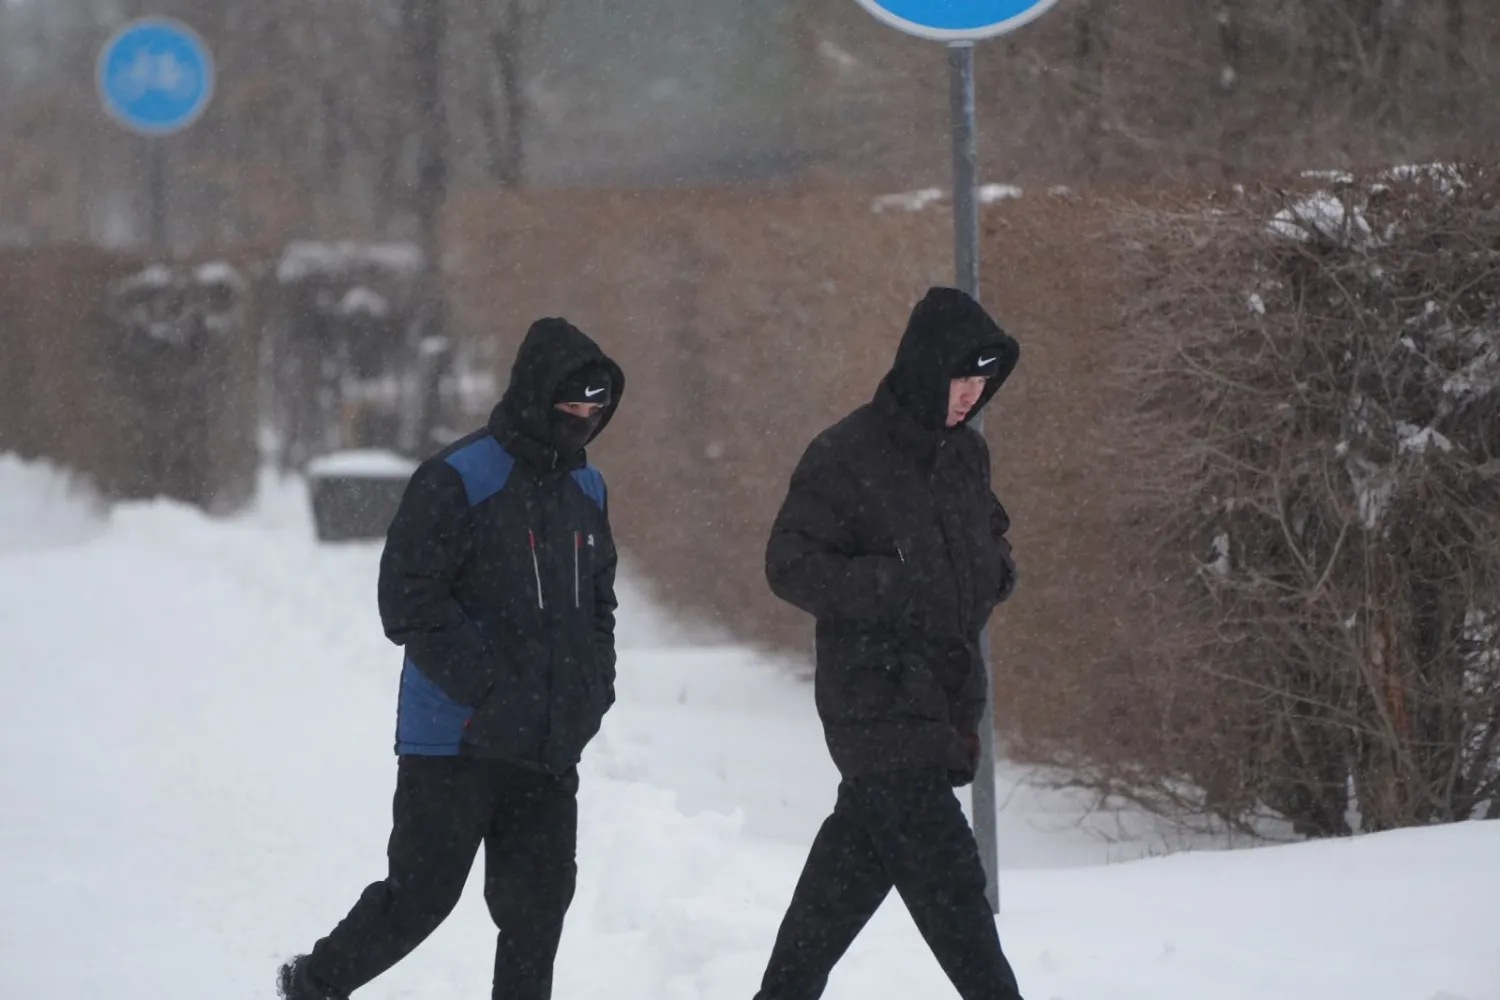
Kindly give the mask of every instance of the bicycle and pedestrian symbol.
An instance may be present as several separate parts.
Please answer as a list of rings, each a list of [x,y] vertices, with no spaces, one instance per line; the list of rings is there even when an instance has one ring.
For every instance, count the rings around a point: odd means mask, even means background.
[[[106,110],[125,127],[147,135],[166,135],[189,126],[201,115],[211,99],[214,82],[214,66],[211,53],[201,38],[184,24],[168,18],[153,17],[132,21],[117,32],[100,52],[97,70],[98,88]]]

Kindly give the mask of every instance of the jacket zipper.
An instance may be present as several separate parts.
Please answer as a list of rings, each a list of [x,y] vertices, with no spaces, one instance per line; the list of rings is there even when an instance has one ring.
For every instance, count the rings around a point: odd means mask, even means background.
[[[540,575],[539,564],[536,552],[536,540],[534,532],[528,529],[528,536],[529,548],[534,571],[537,593],[538,608],[543,610],[545,606],[542,594],[542,583]]]
[[[580,553],[582,541],[581,533],[575,531],[574,562],[575,607],[581,607],[580,574],[579,563],[580,565]]]

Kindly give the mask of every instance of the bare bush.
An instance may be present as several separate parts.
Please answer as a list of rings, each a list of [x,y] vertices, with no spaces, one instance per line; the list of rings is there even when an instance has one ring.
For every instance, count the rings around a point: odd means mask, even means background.
[[[1138,394],[1132,429],[1140,449],[1141,482],[1129,499],[1152,548],[1148,568],[1160,596],[1147,667],[1134,676],[1132,771],[1098,770],[1096,784],[1166,807],[1190,804],[1240,826],[1270,809],[1308,836],[1500,816],[1500,379],[1500,177],[1493,167],[1429,167],[1362,177],[1300,178],[1290,185],[1130,213],[1141,299],[1130,320],[1144,360],[1130,375]]]

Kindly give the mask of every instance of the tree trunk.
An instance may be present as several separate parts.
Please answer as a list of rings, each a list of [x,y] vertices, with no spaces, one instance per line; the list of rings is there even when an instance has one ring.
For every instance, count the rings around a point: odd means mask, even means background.
[[[524,142],[526,109],[521,79],[521,62],[527,16],[520,0],[492,0],[489,40],[493,61],[492,69],[494,85],[490,90],[490,103],[485,112],[490,138],[490,159],[492,174],[505,188],[517,188],[522,183],[524,171]],[[504,101],[504,133],[500,131],[498,104]]]
[[[418,352],[427,338],[447,338],[448,312],[442,274],[441,214],[448,192],[448,128],[442,90],[441,60],[447,25],[446,0],[403,0],[402,13],[406,59],[412,84],[410,128],[414,147],[415,169],[409,203],[414,214],[425,265],[410,348]],[[438,415],[428,412],[418,399],[401,435],[403,448],[416,457],[430,449],[432,424]]]
[[[1247,135],[1245,110],[1240,107],[1241,80],[1244,43],[1240,12],[1240,0],[1218,0],[1216,16],[1219,51],[1219,68],[1216,82],[1217,116],[1219,122],[1218,155],[1221,177],[1227,181],[1238,175],[1238,167]]]
[[[1445,15],[1444,50],[1449,76],[1449,84],[1450,92],[1457,93],[1459,78],[1464,75],[1466,64],[1464,53],[1464,36],[1466,28],[1466,0],[1445,0]]]
[[[412,85],[410,132],[415,145],[414,172],[408,203],[415,217],[423,251],[430,254],[429,268],[436,264],[439,217],[447,195],[449,176],[447,160],[448,130],[442,91],[441,58],[447,23],[445,0],[403,0],[402,19],[405,54]]]
[[[1103,76],[1106,47],[1104,28],[1104,6],[1096,0],[1089,0],[1075,19],[1074,59],[1079,87],[1079,95],[1083,103],[1082,144],[1090,178],[1097,178],[1103,170],[1104,96]]]

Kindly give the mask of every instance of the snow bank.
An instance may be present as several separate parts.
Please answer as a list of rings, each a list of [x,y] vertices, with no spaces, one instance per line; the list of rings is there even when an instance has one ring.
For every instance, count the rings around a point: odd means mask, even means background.
[[[103,503],[95,493],[75,477],[42,462],[27,462],[8,454],[0,454],[0,555],[78,544],[97,537],[106,529],[107,517]]]
[[[373,590],[379,545],[317,546],[301,482],[267,477],[254,511],[226,524],[169,501],[121,506],[105,529],[68,548],[0,554],[0,620],[13,670],[0,712],[0,995],[40,1000],[264,1000],[278,960],[325,933],[383,867],[394,768],[391,747],[399,652],[381,637]],[[1284,848],[1201,852],[1109,865],[1101,863],[1169,849],[1126,816],[1118,844],[1103,842],[1080,800],[1019,783],[1002,791],[1002,935],[1028,997],[1068,1000],[1253,1000],[1430,1000],[1442,990],[1471,1000],[1500,1000],[1493,932],[1500,916],[1500,823],[1483,823]],[[752,995],[811,836],[833,798],[836,777],[823,752],[809,686],[741,648],[652,647],[648,628],[621,652],[619,703],[581,765],[579,888],[559,957],[556,995],[645,1000],[741,1000]],[[361,1000],[488,995],[493,941],[476,865],[466,895],[446,924],[401,965],[358,994]],[[894,893],[832,976],[828,1000],[952,995]],[[621,587],[623,630],[637,629],[643,601],[628,579]]]

